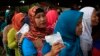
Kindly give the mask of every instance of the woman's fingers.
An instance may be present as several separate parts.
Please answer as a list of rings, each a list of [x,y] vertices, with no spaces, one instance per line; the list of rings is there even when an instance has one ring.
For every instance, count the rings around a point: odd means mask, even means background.
[[[63,48],[64,48],[64,45],[63,44],[58,42],[59,43],[56,43],[52,46],[54,50],[59,51]]]

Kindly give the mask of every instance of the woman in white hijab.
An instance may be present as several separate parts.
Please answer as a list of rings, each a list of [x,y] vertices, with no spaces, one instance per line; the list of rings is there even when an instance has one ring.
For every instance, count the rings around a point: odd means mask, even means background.
[[[80,37],[80,42],[81,48],[83,52],[83,54],[84,56],[88,56],[88,51],[90,51],[92,47],[92,42],[93,40],[91,35],[92,31],[92,26],[94,26],[98,24],[98,17],[97,17],[95,8],[91,7],[85,7],[80,10],[80,11],[84,13],[83,16],[82,24],[83,26],[83,31],[81,36]]]

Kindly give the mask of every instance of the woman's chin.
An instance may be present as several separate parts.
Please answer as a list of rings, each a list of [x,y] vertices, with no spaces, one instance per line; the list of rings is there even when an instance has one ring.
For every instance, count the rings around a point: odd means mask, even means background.
[[[40,26],[38,27],[40,28],[46,28],[46,26],[44,25]]]

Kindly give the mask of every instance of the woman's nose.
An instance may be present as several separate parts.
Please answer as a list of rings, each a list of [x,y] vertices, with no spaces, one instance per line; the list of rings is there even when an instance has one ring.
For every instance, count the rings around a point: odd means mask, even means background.
[[[81,31],[83,29],[83,25],[81,23],[80,27]]]
[[[41,21],[44,21],[46,19],[43,17],[41,17]]]

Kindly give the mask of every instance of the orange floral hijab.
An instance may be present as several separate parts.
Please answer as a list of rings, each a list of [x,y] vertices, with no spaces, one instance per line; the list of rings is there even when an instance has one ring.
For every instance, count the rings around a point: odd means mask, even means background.
[[[12,25],[14,29],[18,31],[18,29],[19,31],[22,25],[22,20],[23,20],[25,15],[22,13],[18,13],[14,15],[12,19]]]
[[[44,39],[45,35],[52,33],[50,32],[52,31],[46,28],[43,29],[42,27],[42,29],[34,27],[36,26],[35,20],[34,16],[35,18],[35,15],[36,9],[40,8],[37,6],[33,6],[35,7],[30,8],[28,12],[28,15],[30,19],[30,30],[26,35],[29,39],[33,41],[37,39],[38,38]]]

